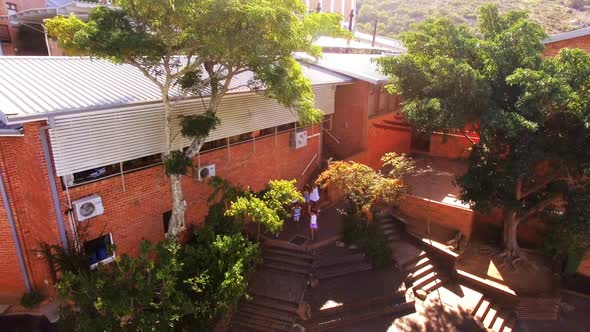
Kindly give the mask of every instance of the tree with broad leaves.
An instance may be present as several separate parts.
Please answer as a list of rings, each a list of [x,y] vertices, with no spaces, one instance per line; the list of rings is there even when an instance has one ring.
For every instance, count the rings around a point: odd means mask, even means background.
[[[229,90],[233,78],[246,71],[253,71],[252,88],[264,87],[264,93],[294,111],[302,124],[316,123],[322,119],[322,112],[315,108],[314,97],[310,83],[302,74],[301,68],[292,55],[296,50],[318,56],[321,50],[312,44],[313,40],[323,34],[344,36],[348,33],[340,27],[340,16],[335,14],[305,13],[305,8],[301,0],[174,0],[164,1],[142,0],[116,0],[113,7],[98,7],[92,11],[86,23],[75,16],[51,18],[45,21],[49,34],[57,38],[61,47],[73,54],[85,54],[135,66],[160,89],[164,111],[163,120],[165,124],[164,165],[171,184],[173,206],[167,238],[176,238],[184,225],[185,208],[181,179],[194,156],[199,152],[206,139],[219,122],[216,115],[220,102]],[[181,117],[182,135],[193,141],[184,151],[173,151],[173,143],[179,134],[171,131],[173,120],[172,113],[178,101],[189,95],[201,97],[206,110],[204,114]]]
[[[456,179],[462,190],[462,199],[472,204],[475,209],[485,211],[498,206],[504,210],[503,246],[506,250],[501,254],[511,263],[526,261],[517,241],[518,225],[543,211],[551,210],[576,221],[575,225],[588,224],[588,212],[579,205],[588,200],[579,197],[589,197],[588,174],[590,162],[590,105],[590,56],[578,50],[563,50],[556,58],[543,59],[545,33],[539,25],[529,20],[524,12],[509,12],[501,16],[495,6],[489,5],[480,9],[478,29],[475,31],[444,18],[427,20],[402,37],[409,53],[395,58],[383,58],[379,60],[380,68],[391,77],[390,92],[399,94],[403,100],[402,113],[418,130],[462,133],[470,140],[465,128],[475,129],[481,140],[474,143],[467,173]]]

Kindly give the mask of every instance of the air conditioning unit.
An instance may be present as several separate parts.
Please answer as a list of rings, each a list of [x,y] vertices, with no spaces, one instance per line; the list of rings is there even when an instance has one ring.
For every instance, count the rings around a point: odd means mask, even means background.
[[[199,167],[196,176],[199,181],[203,181],[208,178],[213,177],[216,175],[216,171],[215,164]]]
[[[72,202],[73,207],[77,221],[83,221],[102,214],[104,213],[104,209],[101,197],[97,195],[92,195]]]
[[[62,176],[62,179],[64,186],[68,187],[72,187],[74,184],[75,179],[73,174],[70,174]]]
[[[307,144],[308,138],[307,131],[301,131],[299,132],[294,132],[291,137],[291,147],[298,149],[305,147]]]

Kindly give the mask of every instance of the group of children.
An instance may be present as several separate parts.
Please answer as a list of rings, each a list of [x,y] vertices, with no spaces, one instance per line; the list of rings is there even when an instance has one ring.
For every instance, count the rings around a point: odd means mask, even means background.
[[[303,194],[305,202],[305,207],[307,210],[307,214],[309,217],[309,223],[311,239],[313,241],[315,237],[315,233],[318,229],[318,215],[320,211],[318,207],[318,202],[320,198],[319,193],[317,186],[315,186],[312,188],[307,184],[304,188]],[[294,202],[292,209],[292,213],[294,222],[299,223],[301,219],[303,207],[299,202]]]

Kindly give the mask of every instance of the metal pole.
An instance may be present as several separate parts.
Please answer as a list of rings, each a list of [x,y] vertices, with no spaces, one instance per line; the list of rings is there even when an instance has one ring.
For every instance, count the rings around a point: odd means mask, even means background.
[[[377,28],[378,20],[375,20],[374,22],[374,26],[372,40],[372,47],[375,47],[376,36],[377,32]]]
[[[44,36],[47,50],[48,54],[48,56],[51,56],[51,50],[48,38],[47,30],[44,24],[42,24]]]

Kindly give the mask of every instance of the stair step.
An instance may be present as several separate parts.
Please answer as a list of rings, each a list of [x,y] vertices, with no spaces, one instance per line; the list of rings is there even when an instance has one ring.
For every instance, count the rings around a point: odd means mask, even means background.
[[[441,279],[437,278],[432,282],[422,287],[422,288],[425,292],[429,294],[430,293],[441,287],[442,287],[449,281],[445,279]]]
[[[290,323],[294,322],[296,316],[291,312],[287,312],[279,310],[272,309],[254,304],[246,303],[242,303],[238,309],[238,313],[246,314],[252,316],[258,316],[263,317],[267,319],[271,319],[275,321]]]
[[[287,249],[280,247],[265,247],[263,250],[263,255],[270,254],[276,255],[289,256],[304,259],[310,259],[310,260],[314,258],[312,255],[306,252],[300,251],[295,251]]]
[[[425,252],[421,252],[420,254],[411,260],[403,264],[403,268],[406,270],[411,266],[415,264],[419,261],[424,257],[426,256],[426,254]]]
[[[349,254],[344,256],[332,257],[324,257],[320,256],[318,259],[313,262],[313,266],[317,268],[321,268],[340,265],[347,264],[365,262],[365,254],[361,253],[357,253],[353,254]]]
[[[308,275],[310,271],[307,269],[291,265],[283,264],[285,263],[269,262],[265,262],[264,265],[265,268],[281,271],[296,273],[302,274],[304,275]]]
[[[367,271],[372,270],[372,265],[368,263],[359,263],[361,264],[338,266],[333,266],[328,268],[324,268],[317,270],[315,276],[319,279],[326,279],[344,276],[355,273]]]
[[[489,301],[484,299],[484,300],[479,308],[475,314],[476,315],[473,315],[477,320],[482,321],[482,317],[484,317],[486,312],[487,312],[491,304]]]
[[[493,306],[491,306],[487,313],[482,322],[486,328],[491,328],[493,322],[498,314],[499,313],[497,308]]]
[[[252,295],[252,300],[244,303],[249,303],[265,307],[295,314],[297,314],[298,304],[290,301],[280,300],[264,296],[258,295]]]
[[[408,277],[407,282],[408,283],[413,284],[417,282],[420,279],[424,277],[430,273],[436,273],[435,267],[431,264],[426,264],[414,272]]]
[[[274,262],[287,264],[304,268],[309,268],[312,264],[311,260],[304,259],[299,259],[291,257],[276,255],[264,255],[263,258],[263,262]]]
[[[473,317],[475,317],[479,309],[483,304],[485,300],[485,297],[482,295],[481,295],[476,305],[475,306],[472,310],[471,315]]]
[[[501,309],[493,321],[490,328],[495,331],[498,332],[501,330],[502,326],[507,318],[508,314],[505,309]]]
[[[290,331],[293,324],[284,322],[276,321],[257,316],[253,316],[236,312],[233,317],[231,324],[232,326],[231,331],[250,331],[249,328],[253,331],[275,332],[278,331]],[[235,328],[236,325],[243,328]]]
[[[387,223],[381,223],[379,226],[381,230],[385,231],[386,230],[393,229],[397,228],[395,227],[397,226],[390,222],[385,222]]]
[[[500,332],[510,332],[514,331],[515,320],[514,318],[510,318],[506,320],[505,319],[505,323],[500,330]]]
[[[413,288],[419,289],[428,284],[437,278],[438,278],[438,274],[433,270],[427,273],[420,276],[413,280],[412,285]]]

